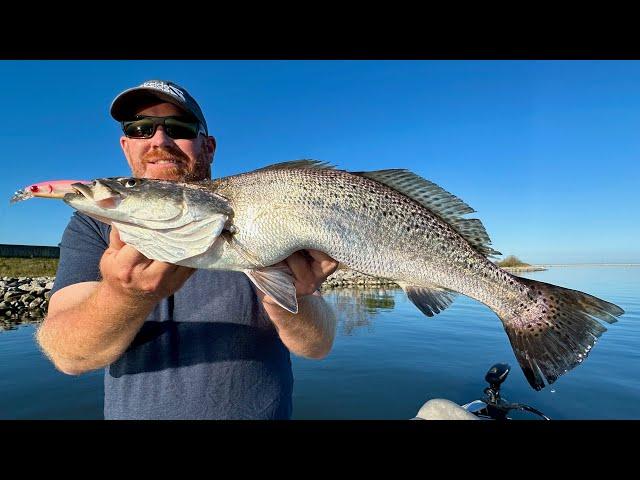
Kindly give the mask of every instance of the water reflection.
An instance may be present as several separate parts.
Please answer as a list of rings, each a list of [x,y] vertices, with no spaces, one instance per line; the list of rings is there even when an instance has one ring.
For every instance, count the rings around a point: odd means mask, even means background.
[[[401,289],[380,287],[368,288],[360,288],[342,288],[333,290],[329,290],[323,293],[325,300],[335,308],[338,319],[338,326],[339,332],[345,335],[351,335],[355,329],[359,328],[366,327],[368,332],[373,332],[373,321],[377,314],[383,311],[393,310],[395,307],[395,293]]]
[[[323,295],[327,302],[335,308],[338,319],[339,330],[342,334],[349,335],[357,328],[367,327],[368,332],[373,332],[373,318],[381,311],[389,311],[395,308],[394,294],[401,290],[395,287],[364,287],[360,286],[356,288],[338,288],[324,291]],[[44,316],[36,311],[23,313],[19,316],[5,317],[0,316],[0,332],[8,330],[16,330],[20,325],[39,324],[43,321]]]
[[[0,332],[5,331],[12,330],[16,330],[19,326],[23,325],[34,324],[39,324],[43,321],[44,317],[42,315],[31,312],[20,316],[8,317],[0,317]]]

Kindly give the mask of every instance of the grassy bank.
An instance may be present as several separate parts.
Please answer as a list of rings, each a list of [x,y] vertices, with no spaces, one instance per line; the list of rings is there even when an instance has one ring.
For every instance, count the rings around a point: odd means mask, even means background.
[[[54,276],[56,272],[59,260],[56,258],[22,258],[0,257],[0,277],[25,277],[48,276]]]
[[[496,266],[497,265],[501,267],[528,267],[531,265],[522,261],[518,258],[516,256],[510,255],[503,260],[496,262]]]

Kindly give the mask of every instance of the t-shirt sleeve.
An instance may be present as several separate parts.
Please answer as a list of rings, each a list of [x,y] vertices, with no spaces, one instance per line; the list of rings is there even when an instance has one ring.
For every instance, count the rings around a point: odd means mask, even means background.
[[[108,242],[110,226],[97,221],[75,210],[64,232],[60,244],[60,258],[53,287],[51,293],[73,284],[89,281],[99,281],[101,277],[99,267],[100,260],[104,252],[108,247]]]

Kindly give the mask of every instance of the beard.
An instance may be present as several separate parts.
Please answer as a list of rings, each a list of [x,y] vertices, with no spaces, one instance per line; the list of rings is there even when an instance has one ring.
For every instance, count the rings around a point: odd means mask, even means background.
[[[133,172],[133,176],[148,178],[177,181],[185,181],[198,180],[210,178],[210,163],[205,152],[201,152],[196,160],[195,165],[181,150],[172,148],[167,148],[163,149],[153,149],[143,155],[140,162]],[[173,162],[170,164],[163,164],[161,168],[156,168],[152,165],[157,164],[162,161],[167,162]]]

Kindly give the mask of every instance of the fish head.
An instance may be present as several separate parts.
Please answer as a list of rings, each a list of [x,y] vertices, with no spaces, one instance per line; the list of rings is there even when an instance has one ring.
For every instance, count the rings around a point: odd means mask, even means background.
[[[231,216],[233,212],[225,198],[197,185],[160,180],[131,177],[111,177],[97,179],[90,184],[76,183],[71,185],[75,191],[64,196],[65,203],[90,216],[106,223],[114,222],[131,224],[150,229],[165,229],[176,228],[217,215]]]

